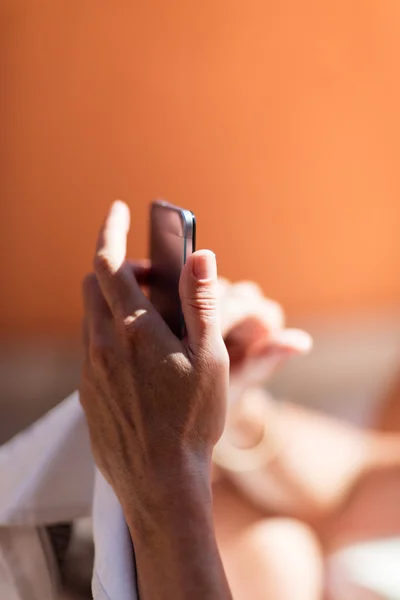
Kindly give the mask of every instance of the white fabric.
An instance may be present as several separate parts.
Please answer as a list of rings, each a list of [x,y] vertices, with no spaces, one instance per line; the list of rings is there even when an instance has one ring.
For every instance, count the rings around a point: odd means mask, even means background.
[[[400,538],[388,538],[380,540],[369,541],[346,548],[337,552],[331,556],[328,562],[328,573],[334,598],[340,600],[354,600],[358,599],[357,590],[369,590],[373,593],[373,597],[385,600],[400,600]]]
[[[47,546],[48,542],[42,534],[44,525],[68,521],[93,513],[93,522],[95,545],[95,563],[93,577],[93,595],[96,600],[137,600],[136,583],[133,548],[121,508],[113,492],[100,473],[96,471],[96,484],[94,489],[95,471],[85,419],[79,401],[78,392],[75,392],[31,427],[19,434],[0,448],[0,597],[9,600],[53,600],[55,596],[54,569]]]
[[[105,480],[99,471],[96,471],[96,481],[94,499],[94,527],[95,561],[92,584],[93,597],[97,600],[137,600],[136,588],[136,577],[133,548],[130,536],[121,507],[112,489]]]

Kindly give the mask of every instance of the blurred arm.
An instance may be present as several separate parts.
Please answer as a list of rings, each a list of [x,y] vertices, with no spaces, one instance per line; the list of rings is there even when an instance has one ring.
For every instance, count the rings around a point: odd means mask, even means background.
[[[260,438],[263,426],[261,419],[270,419],[270,427],[275,428],[274,437],[278,439],[278,452],[271,462],[267,460],[264,468],[248,473],[228,473],[238,487],[260,506],[286,514],[306,519],[314,522],[326,519],[337,513],[361,480],[365,480],[370,472],[400,465],[400,438],[357,429],[331,417],[297,406],[286,403],[274,410],[265,410],[265,398],[259,390],[256,395],[250,391],[251,398],[243,399],[235,417],[236,441],[245,446],[253,446]]]

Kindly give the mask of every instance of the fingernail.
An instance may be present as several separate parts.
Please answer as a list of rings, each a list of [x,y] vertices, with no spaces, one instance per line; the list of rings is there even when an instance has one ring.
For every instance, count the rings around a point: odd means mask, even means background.
[[[196,278],[200,280],[205,279],[216,279],[217,275],[217,271],[216,258],[214,253],[208,250],[200,252],[193,255],[193,273]]]

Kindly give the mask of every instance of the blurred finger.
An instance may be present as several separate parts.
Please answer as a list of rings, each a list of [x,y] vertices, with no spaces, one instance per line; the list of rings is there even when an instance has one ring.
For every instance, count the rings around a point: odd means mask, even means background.
[[[257,344],[263,343],[267,341],[269,336],[269,330],[257,316],[246,316],[227,331],[224,337],[224,341],[230,357],[232,367],[239,362],[243,361]]]
[[[100,256],[105,255],[108,261],[110,270],[116,272],[121,266],[126,256],[127,237],[130,226],[130,212],[128,206],[123,202],[118,200],[113,203],[100,230],[97,242],[96,256]]]
[[[112,206],[99,233],[94,264],[95,271],[102,291],[111,311],[115,317],[124,317],[133,315],[136,311],[149,308],[149,304],[136,279],[134,271],[129,263],[125,260],[127,239],[130,222],[129,208],[123,202],[117,201]]]
[[[268,348],[263,354],[257,355],[253,355],[244,361],[231,363],[231,375],[234,377],[240,377],[241,382],[247,386],[257,384],[261,384],[269,379],[274,371],[284,364],[290,355],[291,354],[286,351],[273,348]]]
[[[244,324],[250,320],[254,322],[258,322],[258,330],[261,335],[275,329],[282,327],[283,321],[283,311],[278,304],[262,297],[258,296],[253,296],[245,300],[235,297],[231,297],[221,303],[221,321],[222,333],[224,337],[235,330],[239,325]],[[244,332],[247,329],[243,328]]]
[[[313,344],[312,338],[306,331],[295,329],[286,329],[272,332],[269,342],[269,344],[282,351],[286,351],[290,353],[299,354],[304,354],[311,351]]]
[[[239,324],[228,333],[224,340],[230,357],[231,365],[233,368],[247,360],[251,357],[261,357],[270,359],[274,358],[279,361],[287,359],[290,355],[297,354],[304,354],[310,351],[312,347],[312,337],[304,331],[293,329],[267,331],[264,329],[260,329],[260,321],[257,319],[247,318],[243,322]]]
[[[148,286],[151,282],[151,277],[152,273],[150,260],[144,259],[140,260],[133,261],[129,260],[127,261],[131,268],[134,276],[137,282],[141,286]]]

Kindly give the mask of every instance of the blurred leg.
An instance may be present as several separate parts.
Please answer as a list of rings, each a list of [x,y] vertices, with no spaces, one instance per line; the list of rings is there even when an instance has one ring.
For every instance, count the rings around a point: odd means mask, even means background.
[[[215,486],[214,497],[216,534],[222,558],[235,600],[294,600],[321,600],[322,593],[323,564],[319,545],[312,531],[307,525],[293,519],[265,517],[238,495],[236,491],[225,484]]]

